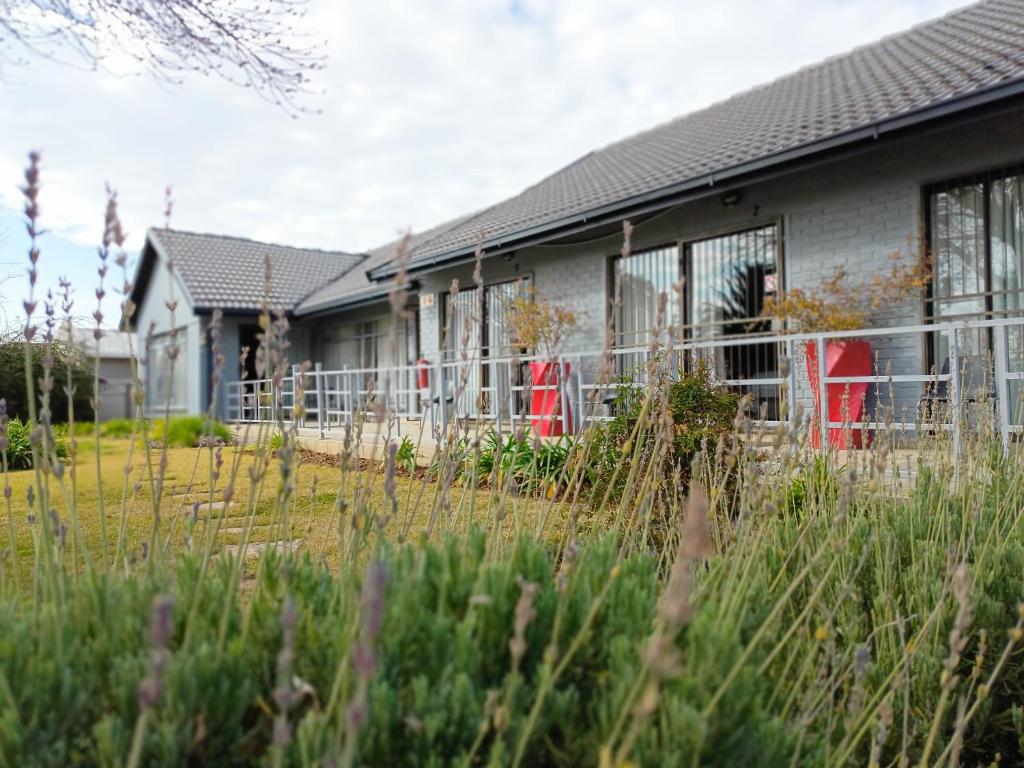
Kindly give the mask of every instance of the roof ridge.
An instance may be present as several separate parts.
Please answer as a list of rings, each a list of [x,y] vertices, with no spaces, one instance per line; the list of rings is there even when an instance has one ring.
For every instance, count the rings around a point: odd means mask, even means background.
[[[290,245],[265,241],[247,237],[209,232],[201,232],[170,227],[149,227],[150,231],[156,233],[169,233],[247,243],[291,250],[307,251],[328,254],[339,254],[347,256],[365,257],[369,254],[364,251],[350,251],[313,247]]]

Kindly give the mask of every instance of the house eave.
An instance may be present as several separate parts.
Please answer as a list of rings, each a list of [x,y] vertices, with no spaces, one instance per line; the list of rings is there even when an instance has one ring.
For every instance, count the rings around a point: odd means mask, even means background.
[[[312,318],[348,311],[386,300],[394,289],[394,285],[378,284],[364,291],[358,292],[338,299],[326,301],[306,307],[295,309],[295,317]],[[415,292],[418,288],[418,284],[415,280],[406,285],[406,291]]]

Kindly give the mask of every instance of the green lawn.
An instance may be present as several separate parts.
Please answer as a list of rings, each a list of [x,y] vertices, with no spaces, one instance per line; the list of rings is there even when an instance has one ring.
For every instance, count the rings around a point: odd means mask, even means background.
[[[211,486],[211,450],[175,447],[166,451],[166,468],[159,488],[161,449],[147,450],[127,439],[103,438],[98,461],[92,437],[80,438],[76,461],[68,464],[61,478],[49,477],[51,507],[67,530],[65,556],[74,557],[82,541],[90,557],[98,557],[106,535],[108,558],[119,548],[123,558],[142,557],[153,539],[155,512],[159,511],[158,533],[165,552],[173,553],[213,538],[213,552],[236,549],[248,527],[252,555],[268,542],[285,541],[335,563],[340,555],[342,537],[350,542],[352,535],[381,536],[395,541],[465,529],[472,523],[488,526],[509,538],[518,525],[536,526],[540,515],[545,515],[550,535],[557,537],[565,505],[547,500],[501,497],[482,487],[472,494],[464,484],[455,483],[444,499],[438,497],[438,484],[421,474],[415,477],[399,474],[395,479],[395,505],[389,502],[384,493],[384,473],[373,466],[342,474],[337,461],[316,454],[299,463],[286,520],[278,511],[282,486],[280,461],[271,457],[261,479],[251,480],[250,469],[258,465],[255,451],[229,446],[222,449],[220,475]],[[0,557],[9,560],[11,528],[22,571],[30,567],[34,551],[33,538],[39,531],[37,476],[34,470],[8,473],[11,495],[1,535]],[[230,484],[234,488],[230,504],[223,508],[224,491]],[[76,517],[81,539],[74,535]]]

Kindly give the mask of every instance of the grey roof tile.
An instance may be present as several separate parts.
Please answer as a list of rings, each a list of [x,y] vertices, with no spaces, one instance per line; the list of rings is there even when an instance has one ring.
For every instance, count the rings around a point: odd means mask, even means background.
[[[368,271],[390,264],[397,256],[402,242],[401,238],[384,245],[370,250],[365,260],[356,268],[309,295],[296,307],[296,314],[300,315],[323,311],[385,295],[391,289],[391,282],[372,282],[367,275]],[[476,214],[469,214],[449,221],[418,233],[411,233],[407,247],[410,251],[450,229],[460,225]]]
[[[147,236],[173,262],[175,270],[183,281],[196,307],[230,310],[256,310],[261,306],[264,290],[264,260],[269,257],[271,282],[269,297],[272,306],[292,309],[304,298],[358,266],[366,259],[366,255],[286,246],[264,243],[242,238],[188,232],[154,227]]]
[[[481,232],[489,244],[627,200],[701,178],[885,120],[918,111],[998,85],[1024,79],[1024,0],[987,0],[827,60],[590,153],[515,196],[489,208],[415,247],[410,267],[425,267],[438,258],[471,252]]]

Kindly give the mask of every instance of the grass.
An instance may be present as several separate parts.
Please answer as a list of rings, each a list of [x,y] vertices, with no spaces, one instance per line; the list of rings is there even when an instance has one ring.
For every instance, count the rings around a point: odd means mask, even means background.
[[[352,516],[345,520],[338,507],[338,497],[358,493],[361,508],[377,511],[385,506],[383,474],[369,471],[351,472],[342,480],[338,457],[310,454],[304,463],[300,454],[294,479],[296,491],[286,531],[278,525],[276,459],[271,456],[266,482],[256,490],[246,484],[236,492],[226,510],[220,508],[227,479],[215,482],[211,496],[210,469],[219,461],[228,467],[236,462],[247,467],[256,458],[254,448],[229,445],[219,449],[167,448],[162,492],[162,513],[159,530],[169,552],[176,555],[186,550],[192,537],[201,536],[208,522],[216,533],[216,551],[239,545],[248,526],[250,544],[301,540],[303,547],[337,569],[341,555],[338,537],[339,523],[353,525]],[[70,490],[73,465],[75,470],[74,508],[89,557],[95,559],[101,551],[100,491],[102,487],[107,533],[117,530],[122,504],[125,509],[123,558],[140,558],[153,533],[152,503],[155,489],[149,480],[149,471],[160,459],[161,451],[155,447],[148,452],[130,438],[102,438],[98,463],[92,439],[79,439],[76,461],[66,471],[63,484]],[[382,526],[388,539],[413,538],[430,524],[433,497],[420,478],[395,474],[397,509]],[[22,577],[30,575],[38,526],[28,521],[35,507],[28,504],[28,496],[35,491],[36,473],[26,470],[8,473],[15,547]],[[487,488],[477,488],[473,519],[467,516],[457,523],[463,530],[474,525],[493,527],[498,535],[508,536],[518,525],[533,526],[547,505],[533,498],[516,504],[513,516],[501,514]],[[62,492],[55,495],[52,506],[63,526],[69,525],[71,513],[69,499]],[[465,485],[454,489],[458,505],[470,490]],[[557,528],[558,512],[550,522]]]

